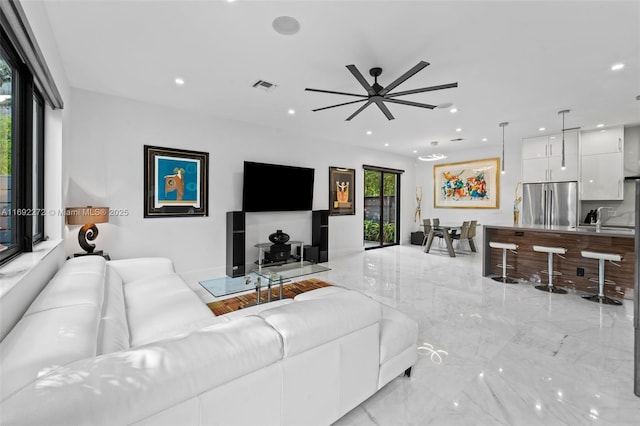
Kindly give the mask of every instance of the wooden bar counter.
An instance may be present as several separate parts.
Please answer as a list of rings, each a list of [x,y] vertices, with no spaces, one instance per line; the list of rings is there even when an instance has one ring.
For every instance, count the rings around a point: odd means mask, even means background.
[[[484,225],[483,276],[502,275],[502,269],[496,265],[502,262],[502,250],[489,248],[490,241],[518,244],[517,255],[508,251],[507,263],[515,268],[507,270],[507,274],[513,278],[538,283],[547,283],[548,275],[540,272],[547,269],[547,254],[533,251],[533,245],[563,247],[568,250],[564,258],[554,255],[554,271],[562,272],[562,276],[554,276],[553,283],[557,286],[597,294],[598,261],[582,257],[581,250],[619,254],[623,257],[619,267],[605,261],[605,278],[616,283],[611,285],[605,285],[605,293],[608,297],[633,299],[634,287],[634,244],[635,230],[622,228],[603,228],[600,232],[596,232],[594,227],[568,227],[535,225],[523,226],[498,226]],[[595,276],[596,282],[588,281]]]

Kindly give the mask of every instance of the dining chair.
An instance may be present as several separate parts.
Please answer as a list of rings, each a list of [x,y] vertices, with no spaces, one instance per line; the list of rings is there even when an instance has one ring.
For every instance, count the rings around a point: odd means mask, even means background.
[[[443,231],[439,229],[435,229],[434,232],[434,237],[440,238],[439,239],[439,245],[441,245],[443,241],[444,236]],[[438,218],[433,218],[432,221],[432,225],[437,228],[440,224],[440,219]]]
[[[423,227],[424,237],[422,242],[422,246],[425,246],[427,242],[429,234],[430,234],[431,230],[431,219],[423,219]]]
[[[475,248],[475,251],[477,251],[477,247],[475,239],[477,226],[477,220],[471,220],[470,222],[468,240],[469,245],[472,250]]]
[[[452,232],[450,236],[453,241],[456,241],[456,249],[459,249],[460,245],[463,240],[468,240],[469,236],[470,226],[470,222],[468,221],[464,221],[461,227],[460,232],[460,233],[453,231]]]

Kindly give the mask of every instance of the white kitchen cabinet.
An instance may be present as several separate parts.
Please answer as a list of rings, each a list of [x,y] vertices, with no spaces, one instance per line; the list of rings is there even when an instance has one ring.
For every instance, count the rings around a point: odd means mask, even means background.
[[[616,173],[616,164],[620,168],[621,156],[619,153],[607,153],[609,154],[589,155],[582,157],[582,175],[581,184],[582,200],[623,200],[623,185],[624,179],[621,173]]]
[[[581,156],[611,153],[623,153],[624,137],[624,127],[615,127],[606,129],[584,132],[582,132],[581,151]]]
[[[522,154],[522,159],[527,159],[544,158],[548,157],[548,152],[549,136],[539,137],[529,138],[523,139]]]
[[[581,148],[581,200],[624,200],[624,127],[617,127],[608,129],[591,131],[582,133]]]
[[[524,139],[522,150],[522,178],[524,183],[541,182],[552,182],[577,181],[579,176],[578,169],[579,165],[578,156],[578,150],[579,136],[577,131],[569,131],[564,134],[565,165],[562,169],[562,134],[551,135]]]
[[[524,183],[529,183],[548,182],[548,165],[549,161],[547,157],[542,158],[538,158],[522,159],[522,178]]]

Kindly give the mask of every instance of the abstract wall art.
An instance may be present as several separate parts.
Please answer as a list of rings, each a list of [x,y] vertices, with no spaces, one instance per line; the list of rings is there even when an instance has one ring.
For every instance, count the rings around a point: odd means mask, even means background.
[[[498,172],[499,158],[494,158],[438,165],[434,165],[434,208],[484,208],[495,209],[499,208],[499,176]]]
[[[208,153],[169,148],[164,148],[144,145],[144,186],[145,190],[144,213],[144,218],[159,217],[186,216],[208,216]]]

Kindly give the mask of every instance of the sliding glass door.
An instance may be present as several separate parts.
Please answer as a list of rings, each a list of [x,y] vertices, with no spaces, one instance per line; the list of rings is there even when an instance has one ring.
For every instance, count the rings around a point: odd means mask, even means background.
[[[400,178],[402,171],[365,166],[364,175],[365,179],[364,198],[364,249],[376,248],[398,244],[399,240],[398,234],[400,213],[399,208]]]

